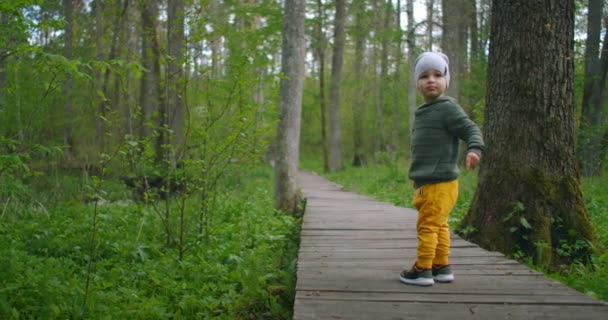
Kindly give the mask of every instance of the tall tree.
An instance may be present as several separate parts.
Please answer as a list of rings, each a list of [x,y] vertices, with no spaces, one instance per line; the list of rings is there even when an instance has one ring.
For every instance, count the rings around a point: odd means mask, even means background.
[[[448,56],[450,63],[450,69],[451,79],[448,91],[449,95],[461,101],[460,83],[466,72],[468,33],[468,28],[470,24],[470,0],[453,0],[449,1],[442,1],[443,23],[441,47],[443,52]]]
[[[319,99],[321,119],[321,141],[323,156],[324,172],[329,172],[328,153],[328,149],[326,133],[326,109],[325,86],[325,64],[326,66],[325,57],[326,44],[325,31],[325,12],[322,0],[317,0],[317,22],[314,27],[314,34],[315,38],[314,49],[314,56],[318,63],[319,91]]]
[[[73,109],[72,86],[72,78],[70,74],[66,73],[66,79],[64,80],[63,91],[63,95],[65,99],[64,110],[64,132],[63,139],[65,147],[67,148],[65,152],[66,157],[69,161],[75,155],[73,131]],[[63,0],[63,7],[65,15],[65,26],[64,33],[65,31],[64,55],[66,59],[71,59],[73,54],[74,19],[75,4],[75,0]]]
[[[0,25],[5,34],[0,41],[0,108],[4,110],[6,102],[7,80],[7,76],[6,71],[8,58],[10,54],[9,43],[6,38],[7,38],[6,34],[8,34],[10,20],[7,14],[1,11],[0,12]],[[0,135],[4,134],[4,132],[0,132]]]
[[[376,33],[380,43],[380,67],[378,79],[376,83],[376,101],[375,105],[376,115],[376,137],[375,152],[385,152],[387,149],[387,144],[384,114],[385,112],[385,94],[388,81],[388,61],[389,57],[388,42],[389,38],[388,35],[390,19],[392,18],[389,12],[390,2],[383,0],[376,0],[374,3],[376,12],[378,12],[381,18],[376,25]]]
[[[401,94],[402,90],[401,77],[401,64],[403,55],[402,50],[403,33],[401,27],[401,0],[398,0],[394,11],[395,29],[393,40],[395,44],[395,63],[393,93],[393,106],[392,119],[393,121],[391,139],[391,152],[397,150],[400,146],[399,127],[400,129],[401,115]]]
[[[427,51],[433,51],[433,40],[434,18],[434,0],[427,0],[427,36],[428,40],[427,47]]]
[[[297,186],[297,179],[299,163],[299,146],[303,89],[303,83],[305,68],[305,1],[295,0],[286,0],[284,5],[282,59],[281,63],[283,75],[280,86],[280,118],[277,128],[277,139],[276,144],[277,150],[275,172],[275,207],[287,213],[295,214],[299,213],[302,198]]]
[[[479,54],[480,50],[479,45],[479,35],[477,19],[477,5],[476,0],[468,0],[467,3],[469,16],[470,44],[470,54],[471,60],[479,59]]]
[[[363,78],[364,74],[364,60],[365,46],[367,31],[365,25],[365,0],[353,0],[353,9],[355,17],[355,21],[353,30],[355,45],[355,52],[354,69],[356,88],[356,101],[352,104],[353,114],[353,162],[353,166],[361,166],[364,162],[363,127],[363,114],[365,97],[363,90],[365,86]]]
[[[414,8],[413,4],[414,0],[406,0],[407,20],[408,20],[407,25],[408,30],[407,33],[408,55],[408,99],[409,121],[409,129],[412,130],[413,126],[414,116],[416,108],[416,96],[417,80],[415,76],[416,42],[416,36],[415,31],[416,25],[414,15]]]
[[[338,171],[343,169],[340,121],[340,95],[345,38],[346,0],[336,0],[336,11],[334,23],[334,45],[332,57],[332,64],[330,90],[330,148],[329,167],[330,171]]]
[[[583,92],[582,109],[578,138],[578,155],[583,175],[588,176],[597,176],[602,174],[602,141],[604,137],[604,128],[605,124],[603,103],[602,98],[606,80],[606,72],[608,68],[608,56],[606,40],[608,40],[608,34],[605,35],[604,46],[600,56],[600,43],[602,24],[603,0],[589,0],[587,35],[585,50],[585,76]]]
[[[140,128],[140,137],[150,137],[152,130],[151,124],[155,122],[153,118],[153,112],[160,111],[161,101],[161,92],[160,83],[161,79],[160,52],[160,43],[158,19],[158,6],[155,0],[141,1],[142,35],[142,64],[144,68],[144,73],[141,78],[140,93],[140,105],[141,109]]]
[[[185,86],[184,77],[183,64],[185,47],[184,34],[185,9],[183,0],[174,0],[169,2],[168,13],[168,52],[169,56],[167,76],[167,110],[165,111],[167,115],[167,127],[171,129],[171,133],[170,142],[172,146],[173,153],[170,157],[173,167],[182,158],[181,154],[183,150],[184,136],[185,108],[183,97],[185,93],[184,84]]]
[[[463,221],[463,230],[469,230],[467,237],[489,250],[496,250],[509,254],[520,252],[549,267],[587,257],[591,250],[589,244],[598,244],[583,198],[576,163],[575,150],[573,82],[574,68],[574,0],[513,0],[515,1],[493,1],[487,95],[484,130],[487,149],[483,156],[479,177],[479,184],[469,212]]]

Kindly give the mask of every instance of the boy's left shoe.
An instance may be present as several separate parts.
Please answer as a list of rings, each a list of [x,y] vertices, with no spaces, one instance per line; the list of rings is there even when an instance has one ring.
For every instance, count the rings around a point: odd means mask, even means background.
[[[432,272],[433,278],[435,282],[446,283],[453,282],[454,280],[454,274],[452,273],[451,268],[449,264],[444,264],[446,265],[433,265],[432,268]]]
[[[430,286],[434,284],[434,282],[431,268],[418,268],[415,263],[414,266],[409,270],[404,270],[400,275],[400,281],[406,284],[421,286]]]

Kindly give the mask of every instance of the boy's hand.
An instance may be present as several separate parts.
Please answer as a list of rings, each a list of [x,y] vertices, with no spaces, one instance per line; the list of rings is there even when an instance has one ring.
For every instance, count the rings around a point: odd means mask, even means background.
[[[473,169],[480,161],[480,157],[477,153],[473,152],[468,152],[466,158],[466,169],[469,170]]]

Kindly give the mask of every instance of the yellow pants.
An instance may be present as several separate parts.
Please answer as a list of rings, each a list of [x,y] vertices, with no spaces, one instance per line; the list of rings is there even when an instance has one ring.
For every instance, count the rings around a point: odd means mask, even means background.
[[[448,264],[448,260],[450,244],[450,235],[448,221],[449,214],[456,202],[459,187],[457,179],[453,181],[424,185],[416,190],[413,204],[418,211],[417,230],[418,247],[417,248],[417,265],[421,268],[431,268],[433,264]]]

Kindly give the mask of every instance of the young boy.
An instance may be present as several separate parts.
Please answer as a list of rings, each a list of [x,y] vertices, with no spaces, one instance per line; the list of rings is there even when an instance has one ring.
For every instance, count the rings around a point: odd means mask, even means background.
[[[480,162],[482,151],[485,147],[480,129],[468,117],[461,107],[451,98],[444,95],[449,85],[450,76],[447,56],[437,52],[426,52],[417,57],[415,69],[418,89],[426,102],[418,107],[415,113],[415,118],[411,141],[412,161],[408,176],[414,183],[415,190],[414,205],[418,211],[417,230],[418,245],[417,250],[417,260],[410,270],[404,270],[400,275],[400,281],[407,284],[429,286],[436,282],[451,282],[455,279],[448,261],[450,242],[450,235],[448,223],[448,216],[456,201],[458,194],[458,179],[459,171],[457,164],[459,149],[459,139],[465,140],[467,146],[466,165],[467,170],[472,169]]]

